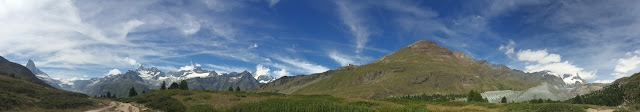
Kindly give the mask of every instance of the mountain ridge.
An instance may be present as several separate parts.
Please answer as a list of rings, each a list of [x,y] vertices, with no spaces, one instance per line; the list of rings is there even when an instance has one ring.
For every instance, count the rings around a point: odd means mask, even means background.
[[[468,92],[469,90],[484,91],[507,90],[525,90],[539,85],[545,83],[560,87],[571,87],[559,77],[545,73],[527,73],[517,70],[509,68],[503,65],[495,65],[491,64],[486,61],[478,61],[460,52],[452,51],[445,47],[440,46],[431,41],[422,40],[413,43],[390,54],[384,56],[376,60],[369,64],[356,66],[352,65],[346,66],[320,73],[308,75],[285,77],[276,80],[259,86],[251,90],[257,92],[276,92],[288,94],[328,94],[343,97],[380,98],[395,96],[413,95],[420,94],[460,94]]]

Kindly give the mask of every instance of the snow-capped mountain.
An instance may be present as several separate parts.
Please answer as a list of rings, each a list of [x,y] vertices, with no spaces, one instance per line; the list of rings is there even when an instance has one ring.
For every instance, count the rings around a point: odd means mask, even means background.
[[[255,80],[256,78],[259,83],[264,83],[262,84],[270,82],[275,80],[276,79],[269,75],[258,75],[260,76],[255,77],[257,76],[254,76]]]
[[[129,70],[125,73],[115,72],[121,74],[112,74],[99,78],[93,78],[89,80],[76,80],[65,83],[63,89],[71,91],[81,92],[92,96],[97,95],[101,95],[106,92],[127,94],[125,93],[132,85],[138,90],[152,90],[159,89],[162,83],[165,82],[167,87],[172,83],[178,83],[183,80],[187,81],[188,85],[190,89],[222,90],[227,90],[227,88],[232,87],[234,88],[239,87],[245,91],[250,89],[260,84],[260,82],[265,83],[273,80],[273,77],[262,75],[256,77],[262,80],[257,80],[252,73],[246,71],[239,73],[236,72],[219,74],[211,69],[211,71],[202,69],[199,64],[192,64],[181,68],[177,71],[163,72],[155,67],[151,67],[147,68],[143,66],[138,67],[136,70]]]
[[[54,79],[53,79],[47,75],[47,74],[40,70],[36,67],[34,62],[33,61],[29,59],[27,64],[26,65],[27,68],[38,78],[47,84],[56,88],[60,88],[59,82],[58,84]]]
[[[577,86],[585,84],[587,84],[586,80],[582,79],[579,75],[579,74],[576,73],[576,75],[568,74],[564,74],[560,75],[552,72],[550,71],[540,71],[543,73],[555,76],[561,78],[563,82],[564,82],[569,86]]]

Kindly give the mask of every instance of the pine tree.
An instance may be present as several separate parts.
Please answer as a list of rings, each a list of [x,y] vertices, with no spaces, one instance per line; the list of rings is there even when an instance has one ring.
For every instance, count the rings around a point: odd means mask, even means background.
[[[165,81],[163,81],[161,86],[160,90],[165,90],[166,89],[166,85]]]
[[[182,80],[179,85],[179,88],[183,90],[188,90],[188,86],[186,81],[184,80]]]
[[[173,82],[169,87],[168,89],[179,89],[179,85],[177,83]]]
[[[143,89],[142,94],[146,93]]]
[[[107,92],[107,96],[105,97],[112,98],[111,93],[109,92]]]
[[[507,101],[506,96],[501,99],[501,103],[507,103]]]
[[[137,92],[133,86],[129,91],[129,97],[132,97],[138,95]]]
[[[230,86],[229,85],[228,91],[234,91],[232,87]]]
[[[583,103],[581,95],[577,95],[574,99],[573,103],[576,104],[583,104]]]
[[[236,91],[241,91],[238,85],[235,90]]]
[[[488,102],[488,100],[487,99],[483,99],[480,93],[475,91],[471,90],[468,95],[467,97],[467,101],[483,102]]]

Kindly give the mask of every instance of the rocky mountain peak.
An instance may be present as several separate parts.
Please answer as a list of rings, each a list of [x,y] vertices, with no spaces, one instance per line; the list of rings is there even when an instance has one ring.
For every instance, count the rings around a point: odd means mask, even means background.
[[[409,46],[406,47],[414,50],[425,53],[433,54],[438,55],[452,55],[453,53],[452,51],[445,47],[440,46],[435,43],[436,42],[424,40],[420,40],[409,45]]]
[[[27,64],[26,65],[27,68],[32,69],[36,68],[35,64],[34,63],[31,59],[29,59]]]

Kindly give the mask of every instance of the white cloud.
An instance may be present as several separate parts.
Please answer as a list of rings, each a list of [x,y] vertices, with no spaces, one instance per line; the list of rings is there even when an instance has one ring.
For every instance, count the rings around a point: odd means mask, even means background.
[[[127,63],[133,66],[139,66],[142,64],[138,63],[137,62],[137,61],[131,58],[127,57],[125,57],[124,60],[125,62],[129,62]]]
[[[516,55],[518,61],[523,61],[527,62],[525,65],[525,72],[549,71],[553,74],[559,77],[563,78],[565,74],[572,75],[568,78],[562,79],[567,83],[573,83],[580,80],[573,80],[572,77],[578,76],[583,79],[591,79],[595,78],[597,71],[585,71],[584,68],[579,67],[573,64],[568,61],[561,62],[561,55],[548,53],[546,49],[542,50],[535,50],[527,49],[525,50],[520,50]]]
[[[504,51],[506,55],[511,56],[509,55],[514,53],[515,43],[513,40],[509,40],[509,43],[506,45],[501,45],[499,48],[499,50]]]
[[[637,55],[627,58],[622,58],[618,59],[618,64],[615,68],[614,70],[615,72],[626,73],[637,68],[637,67],[640,63],[640,59]]]
[[[534,72],[548,70],[556,74],[561,77],[562,77],[563,74],[571,74],[572,76],[579,75],[581,78],[586,79],[591,79],[595,77],[597,72],[593,71],[584,71],[584,69],[576,66],[566,61],[563,62],[558,62],[542,64],[541,63],[537,64],[532,64],[525,66],[525,72]]]
[[[549,54],[546,49],[533,51],[531,49],[528,49],[524,50],[520,50],[517,54],[517,59],[521,61],[537,62],[541,64],[545,64],[555,62],[560,62],[561,60],[561,59],[560,55],[554,54]]]
[[[631,52],[627,52],[626,55],[630,57],[626,58],[621,58],[617,59],[617,65],[615,66],[614,73],[610,74],[616,78],[619,78],[631,75],[634,72],[638,72],[632,70],[637,70],[639,65],[640,65],[640,50],[633,51],[636,55],[631,54]]]
[[[115,69],[110,70],[106,75],[105,73],[105,76],[109,76],[121,74],[123,73],[119,70],[114,68]]]
[[[216,72],[221,73],[225,73],[238,72],[242,72],[246,70],[250,70],[249,69],[241,67],[236,67],[225,65],[220,65],[208,64],[204,64],[207,66],[213,68]]]
[[[348,56],[341,54],[336,51],[331,51],[333,52],[329,52],[329,57],[340,64],[341,66],[345,66],[349,64],[353,64],[356,62],[354,61],[349,57],[354,57],[352,56]]]
[[[272,7],[276,5],[280,0],[268,0],[269,4],[269,7]]]
[[[313,63],[298,59],[292,59],[284,57],[275,57],[275,59],[276,59],[283,62],[288,64],[292,66],[290,66],[286,67],[282,65],[276,65],[277,67],[282,68],[296,68],[296,71],[298,71],[298,73],[306,73],[308,74],[325,72],[325,71],[329,70],[328,68],[321,65],[313,64]],[[293,70],[291,69],[290,69],[288,70]]]
[[[333,50],[328,53],[329,58],[333,59],[335,61],[342,66],[347,66],[345,65],[352,64],[357,65],[366,64],[366,62],[371,60],[374,58],[361,56],[356,54],[357,55],[351,55],[343,54],[337,51],[338,50]]]
[[[280,78],[284,76],[291,76],[291,74],[290,73],[285,70],[287,69],[283,69],[275,71],[274,72],[276,80],[278,78]]]
[[[194,70],[196,66],[195,67],[192,63],[191,65],[187,65],[179,68],[179,71],[187,71]]]
[[[258,64],[256,67],[256,71],[254,72],[253,77],[256,79],[258,79],[259,76],[265,75],[270,76],[269,71],[270,73],[270,69],[266,67],[265,68],[262,64]]]
[[[208,6],[191,6],[184,8],[183,4],[178,4],[174,7],[161,10],[157,9],[162,1],[153,0],[139,1],[111,1],[103,2],[63,0],[16,0],[0,2],[0,41],[7,44],[0,44],[0,54],[11,60],[25,60],[29,58],[41,60],[38,65],[45,68],[83,71],[108,70],[112,67],[123,68],[142,63],[168,64],[179,65],[166,60],[171,58],[188,56],[198,54],[191,52],[210,51],[227,55],[234,55],[239,59],[244,59],[248,61],[253,61],[259,58],[255,53],[247,53],[236,49],[246,47],[246,43],[240,46],[238,41],[229,42],[244,31],[237,29],[243,26],[255,26],[252,24],[261,24],[261,21],[253,20],[245,22],[254,18],[248,17],[237,18],[234,11],[247,11],[245,10],[231,10],[235,8],[243,8],[243,2],[212,0],[202,1]],[[212,37],[221,37],[226,40],[196,37],[188,38],[173,38],[178,36],[190,37],[202,29],[212,30]],[[102,73],[88,72],[90,76],[100,76]],[[175,70],[175,67],[163,66],[170,70]],[[49,75],[58,76],[71,74],[54,74]],[[214,12],[216,16],[207,16]],[[161,35],[170,35],[165,38]],[[158,30],[162,31],[155,35]]]
[[[610,83],[614,81],[615,80],[597,80],[593,82],[597,83]]]
[[[350,1],[344,0],[336,0],[335,3],[338,7],[338,11],[341,19],[344,25],[346,25],[351,33],[355,38],[356,44],[356,51],[357,53],[361,52],[363,48],[365,48],[366,44],[368,41],[368,39],[371,34],[368,27],[366,25],[363,18],[359,17],[358,13],[359,14],[362,7],[348,2]]]
[[[52,79],[58,80],[62,82],[62,84],[73,85],[74,85],[73,81],[80,80],[86,80],[83,78],[74,77],[66,79],[58,78],[54,78]]]

